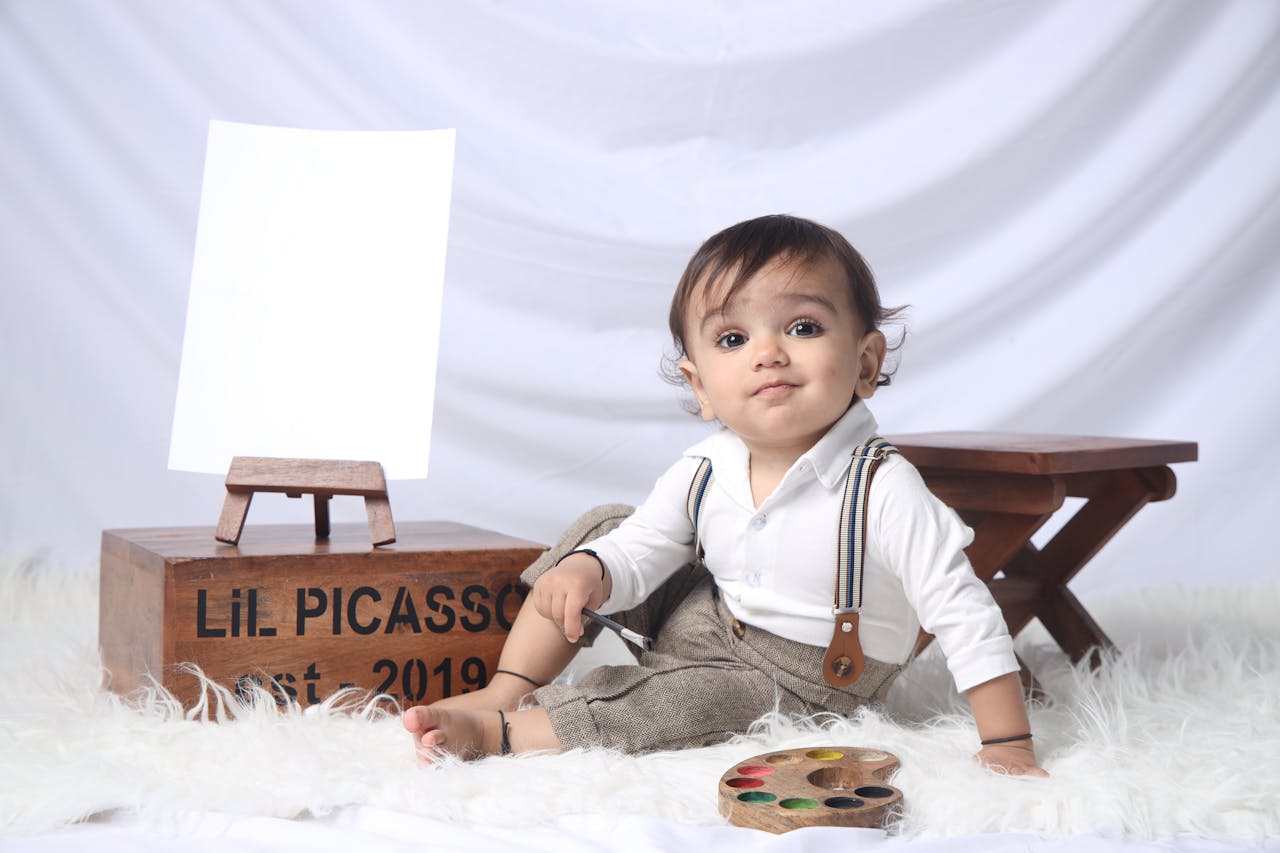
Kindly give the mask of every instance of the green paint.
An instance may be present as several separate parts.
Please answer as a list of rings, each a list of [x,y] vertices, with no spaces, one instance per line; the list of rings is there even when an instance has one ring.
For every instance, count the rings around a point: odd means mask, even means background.
[[[807,810],[817,808],[819,805],[818,801],[808,798],[789,798],[779,802],[779,806],[786,809],[793,810]]]

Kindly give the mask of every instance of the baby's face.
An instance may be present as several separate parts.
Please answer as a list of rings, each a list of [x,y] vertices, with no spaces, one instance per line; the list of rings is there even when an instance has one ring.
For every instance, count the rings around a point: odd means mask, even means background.
[[[722,307],[722,294],[704,288],[696,293],[685,331],[686,359],[680,367],[698,398],[704,419],[717,418],[742,438],[752,452],[804,453],[843,415],[856,395],[865,398],[873,395],[886,348],[880,332],[868,332],[853,307],[844,273],[837,264],[825,260],[805,265],[775,260],[754,276]]]

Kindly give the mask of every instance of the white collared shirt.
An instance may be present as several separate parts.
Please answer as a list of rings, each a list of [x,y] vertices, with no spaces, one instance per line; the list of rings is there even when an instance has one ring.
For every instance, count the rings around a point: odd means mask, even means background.
[[[612,574],[612,593],[600,612],[613,613],[637,606],[680,567],[694,559],[694,532],[687,508],[689,486],[702,457],[711,459],[714,477],[701,506],[700,535],[707,565],[729,610],[742,622],[799,642],[826,647],[832,637],[838,534],[844,486],[852,449],[877,434],[876,421],[860,400],[807,452],[796,461],[770,495],[756,508],[751,494],[748,449],[736,435],[724,429],[693,446],[659,478],[648,498],[617,529],[587,545],[598,553]],[[905,663],[914,647],[920,626],[936,636],[960,692],[1018,668],[1011,639],[999,609],[984,584],[976,578],[963,550],[972,540],[972,531],[928,490],[916,469],[899,454],[890,454],[880,465],[870,486],[860,639],[865,655],[886,663]]]

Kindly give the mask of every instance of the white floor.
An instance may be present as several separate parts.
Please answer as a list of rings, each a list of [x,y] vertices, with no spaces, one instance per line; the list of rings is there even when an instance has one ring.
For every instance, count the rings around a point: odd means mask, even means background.
[[[737,853],[851,849],[890,852],[907,849],[915,853],[1022,853],[1145,853],[1151,851],[1190,853],[1231,853],[1235,851],[1280,851],[1280,838],[1228,844],[1191,836],[1149,843],[1120,840],[1099,835],[1044,839],[1025,834],[984,835],[956,838],[893,838],[878,830],[823,828],[805,829],[779,836],[743,828],[694,826],[649,818],[564,817],[553,826],[530,829],[489,829],[453,824],[376,808],[354,806],[317,819],[291,820],[212,813],[157,814],[142,816],[114,815],[46,834],[0,839],[0,850],[40,853],[184,850],[196,853],[207,851],[334,851],[339,853],[376,848],[381,853],[436,850],[568,853],[600,853],[604,851],[697,851],[701,853]]]

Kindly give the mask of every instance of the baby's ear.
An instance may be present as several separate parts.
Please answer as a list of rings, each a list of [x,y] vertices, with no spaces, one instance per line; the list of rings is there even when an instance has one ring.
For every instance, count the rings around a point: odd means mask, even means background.
[[[701,416],[706,421],[713,421],[717,417],[706,394],[695,364],[686,358],[678,362],[678,367],[685,380],[693,391],[698,402]]]
[[[879,379],[887,351],[887,343],[884,334],[878,330],[872,330],[863,336],[859,344],[858,360],[859,366],[859,374],[855,389],[856,395],[861,399],[869,399],[878,387]]]

